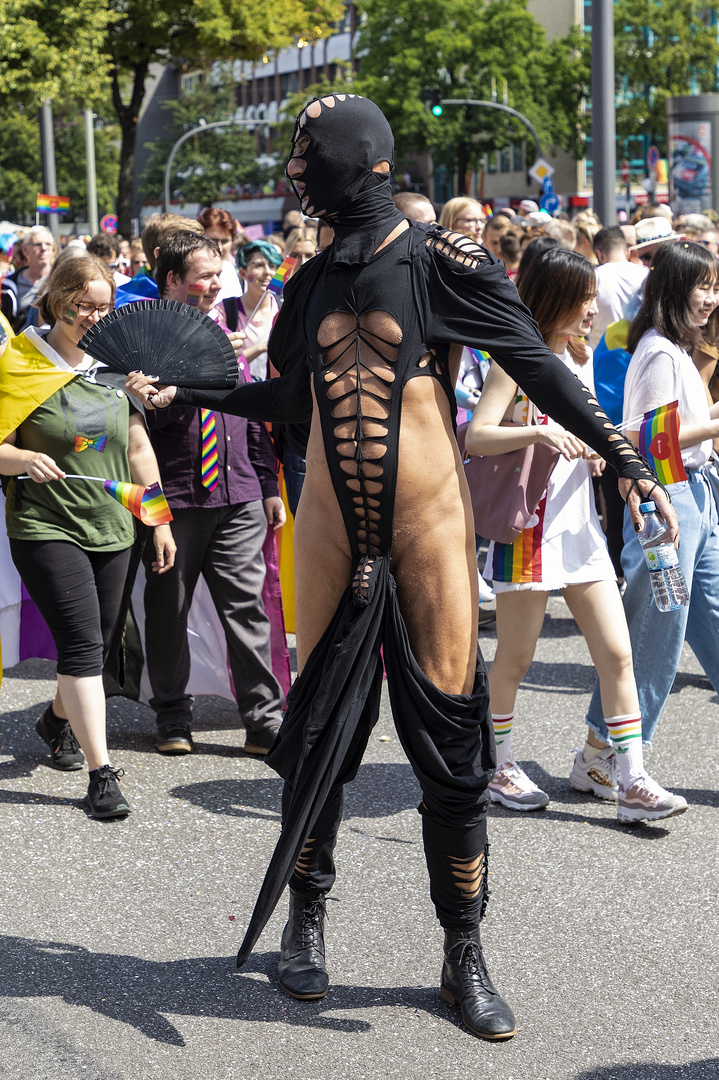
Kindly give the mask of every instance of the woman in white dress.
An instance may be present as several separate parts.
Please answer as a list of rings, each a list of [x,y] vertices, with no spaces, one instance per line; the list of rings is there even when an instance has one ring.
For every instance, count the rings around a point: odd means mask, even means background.
[[[466,450],[473,455],[496,455],[543,441],[561,453],[536,513],[513,545],[490,543],[484,572],[497,596],[497,651],[489,676],[491,706],[497,746],[497,771],[489,789],[492,800],[516,811],[542,809],[550,798],[532,782],[513,757],[511,733],[517,690],[531,663],[542,627],[549,591],[560,590],[587,643],[600,682],[603,710],[612,740],[607,744],[590,729],[584,750],[577,753],[570,781],[574,786],[618,802],[618,819],[628,821],[666,817],[686,810],[686,801],[654,784],[647,789],[642,752],[641,723],[629,637],[616,578],[596,512],[592,480],[605,467],[588,446],[535,410],[516,384],[497,364],[493,364],[466,436]],[[584,341],[597,311],[594,267],[577,254],[558,247],[543,253],[521,284],[520,295],[536,319],[547,344],[592,391],[592,352]],[[637,796],[646,789],[656,794]]]

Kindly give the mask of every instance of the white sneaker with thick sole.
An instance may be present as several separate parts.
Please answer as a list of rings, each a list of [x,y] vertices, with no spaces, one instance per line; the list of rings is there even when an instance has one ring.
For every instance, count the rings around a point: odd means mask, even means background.
[[[619,793],[617,777],[618,768],[616,762],[615,753],[610,745],[600,751],[587,762],[581,749],[573,751],[575,755],[574,763],[569,778],[571,786],[580,791],[590,792],[599,798],[610,801],[617,801]]]
[[[630,824],[645,820],[658,820],[684,813],[689,807],[684,797],[669,792],[646,773],[636,781],[625,791],[620,788],[618,798],[618,807],[617,818],[619,822]]]
[[[549,804],[549,796],[533,783],[517,763],[509,761],[502,764],[495,774],[488,788],[490,795],[491,801],[499,803],[510,809],[524,811],[536,810],[544,808]]]

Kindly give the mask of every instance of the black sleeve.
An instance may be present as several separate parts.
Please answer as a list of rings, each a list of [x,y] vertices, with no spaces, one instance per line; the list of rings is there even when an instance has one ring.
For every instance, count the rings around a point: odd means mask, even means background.
[[[624,477],[655,479],[630,442],[616,431],[591,393],[545,344],[529,311],[521,302],[515,286],[508,278],[502,264],[482,250],[481,259],[456,258],[447,242],[432,243],[432,235],[420,261],[425,271],[420,276],[420,304],[424,304],[425,320],[424,335],[426,344],[455,343],[486,351],[517,383],[532,402],[601,455]]]
[[[312,414],[312,400],[306,338],[303,320],[304,304],[301,290],[294,289],[295,279],[290,279],[285,290],[285,299],[270,335],[268,349],[269,359],[279,372],[281,377],[258,383],[244,384],[230,391],[217,390],[178,388],[173,404],[198,406],[245,417],[250,420],[260,420],[275,423],[303,422],[309,420]]]

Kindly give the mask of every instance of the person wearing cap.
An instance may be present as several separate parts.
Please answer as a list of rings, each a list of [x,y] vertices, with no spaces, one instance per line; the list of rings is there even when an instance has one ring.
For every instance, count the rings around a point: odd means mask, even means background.
[[[538,212],[540,208],[536,201],[529,199],[523,199],[519,204],[517,211],[520,217],[525,217],[532,213]]]
[[[650,267],[655,253],[662,243],[680,239],[680,234],[674,231],[670,222],[664,215],[642,219],[635,224],[636,243],[631,250],[637,254],[639,261]]]

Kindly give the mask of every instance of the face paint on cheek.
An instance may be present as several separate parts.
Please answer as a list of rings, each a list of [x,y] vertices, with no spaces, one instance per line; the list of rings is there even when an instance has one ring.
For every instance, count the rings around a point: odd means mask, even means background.
[[[187,302],[190,306],[197,307],[203,295],[203,290],[197,286],[189,286],[188,291]]]
[[[63,319],[68,325],[72,325],[76,320],[78,316],[77,312],[70,308],[66,308],[64,314]]]

